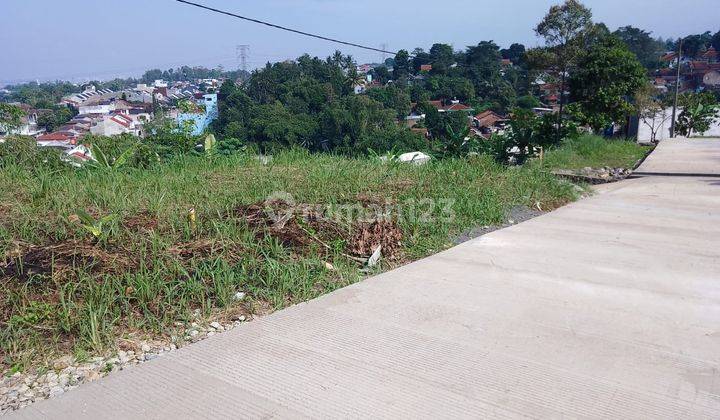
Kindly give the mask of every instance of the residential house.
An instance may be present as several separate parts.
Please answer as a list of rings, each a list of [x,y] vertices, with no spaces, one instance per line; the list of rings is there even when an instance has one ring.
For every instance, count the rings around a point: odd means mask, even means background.
[[[184,128],[189,125],[191,128],[190,134],[194,135],[200,135],[208,128],[211,122],[218,118],[218,111],[217,94],[213,93],[214,94],[205,94],[196,99],[196,103],[199,107],[198,112],[183,112],[177,114],[176,121],[179,127]]]
[[[104,115],[94,121],[90,129],[91,134],[105,136],[112,136],[124,134],[131,134],[137,136],[141,136],[142,132],[141,128],[142,124],[137,124],[136,120],[128,115],[119,113],[115,113],[108,115]]]
[[[373,68],[374,67],[370,64],[362,64],[357,67],[357,69],[358,73],[363,74],[370,72]]]
[[[37,136],[44,133],[45,129],[38,126],[37,122],[38,118],[38,111],[41,110],[32,109],[29,105],[20,103],[13,103],[11,104],[17,106],[23,110],[24,114],[21,118],[21,123],[20,127],[10,130],[8,130],[0,124],[0,137],[4,137],[11,134],[29,136]]]
[[[709,63],[718,63],[720,60],[720,55],[717,50],[713,47],[711,46],[706,52],[702,54],[701,58]]]
[[[456,99],[448,101],[438,100],[428,102],[432,105],[440,112],[452,112],[456,111],[471,112],[474,110],[470,107],[461,103]]]
[[[87,103],[82,104],[77,107],[79,114],[108,114],[116,109],[116,105],[114,101],[110,100],[105,100],[100,102],[90,101],[85,102]]]
[[[134,88],[123,91],[123,96],[126,101],[134,103],[153,103],[153,96],[154,88],[148,86],[144,84],[139,84]]]
[[[61,103],[77,108],[81,105],[92,99],[107,99],[115,93],[109,89],[102,89],[98,90],[92,84],[84,89],[83,92],[70,95],[66,96],[62,98]]]
[[[474,116],[472,120],[473,129],[475,133],[483,137],[487,138],[494,134],[503,132],[509,120],[508,118],[497,113],[491,110],[486,110]]]
[[[65,148],[65,149],[70,148],[77,143],[77,138],[71,136],[67,134],[56,132],[41,135],[36,138],[38,146],[42,147]]]

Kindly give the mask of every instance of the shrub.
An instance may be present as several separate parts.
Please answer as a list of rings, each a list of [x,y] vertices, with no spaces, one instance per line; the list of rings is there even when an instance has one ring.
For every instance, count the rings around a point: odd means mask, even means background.
[[[0,144],[0,168],[16,165],[29,169],[37,169],[41,168],[50,169],[58,169],[64,166],[60,158],[60,152],[49,148],[38,147],[35,138],[24,136],[13,136],[5,139]]]

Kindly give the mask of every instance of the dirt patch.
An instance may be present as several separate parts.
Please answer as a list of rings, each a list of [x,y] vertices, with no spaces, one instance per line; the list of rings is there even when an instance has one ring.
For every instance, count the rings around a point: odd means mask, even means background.
[[[121,273],[135,266],[134,262],[123,253],[117,250],[105,249],[99,246],[85,241],[69,240],[63,242],[42,246],[18,243],[5,257],[0,263],[0,278],[14,278],[26,280],[35,275],[52,275],[62,277],[68,273],[79,268],[111,274]]]
[[[401,248],[402,232],[398,225],[391,221],[383,220],[379,220],[368,223],[362,223],[355,226],[354,232],[348,244],[348,249],[351,254],[364,256],[372,254],[378,245],[382,246],[381,250],[383,257],[390,259],[394,259],[398,257]]]
[[[383,246],[382,252],[385,258],[391,258],[397,254],[401,247],[402,232],[396,222],[388,220],[378,220],[366,222],[355,222],[348,226],[340,224],[324,206],[305,204],[289,204],[280,200],[255,203],[237,207],[234,212],[235,217],[242,219],[251,227],[257,230],[259,238],[269,235],[277,239],[286,247],[296,252],[304,252],[315,248],[322,254],[328,254],[335,250],[343,250],[351,256],[362,258],[368,257],[379,244]],[[377,197],[364,196],[368,204],[377,205]],[[341,244],[343,249],[338,249]]]
[[[139,233],[149,233],[155,231],[158,226],[158,220],[151,212],[144,210],[134,215],[126,218],[121,222],[124,228],[129,231]]]
[[[245,206],[240,206],[235,209],[235,215],[245,221],[249,226],[258,231],[258,236],[270,235],[280,241],[284,246],[297,251],[320,246],[326,253],[331,247],[330,243],[337,240],[346,240],[348,236],[348,229],[343,227],[338,223],[325,216],[324,210],[316,206],[301,204],[292,205],[280,200],[261,202]]]

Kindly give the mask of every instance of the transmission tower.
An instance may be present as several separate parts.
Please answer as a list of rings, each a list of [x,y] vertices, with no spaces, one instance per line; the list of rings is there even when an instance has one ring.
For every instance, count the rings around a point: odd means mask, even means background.
[[[247,73],[247,60],[250,46],[245,44],[241,45],[236,45],[236,55],[240,65],[241,70],[245,73]]]

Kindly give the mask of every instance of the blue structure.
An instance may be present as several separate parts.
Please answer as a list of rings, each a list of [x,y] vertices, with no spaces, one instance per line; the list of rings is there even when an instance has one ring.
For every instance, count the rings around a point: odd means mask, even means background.
[[[191,132],[192,135],[201,135],[218,116],[218,101],[217,94],[205,94],[202,98],[197,101],[197,104],[204,107],[204,112],[198,113],[179,113],[176,120],[179,127],[183,128],[191,121],[193,129]]]

